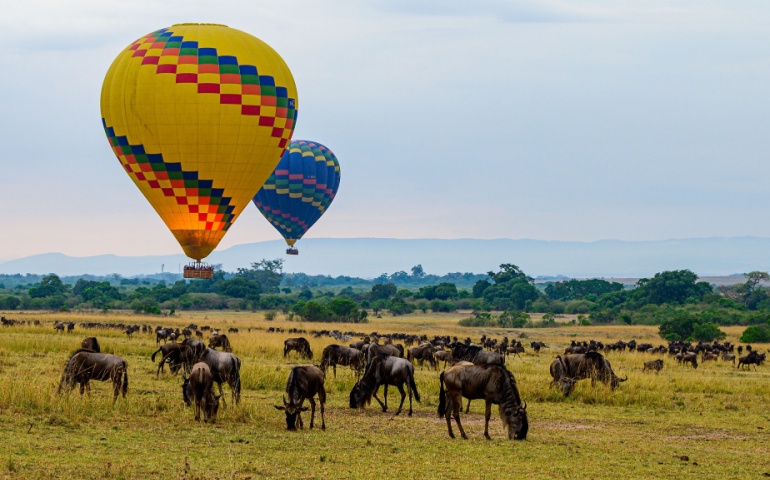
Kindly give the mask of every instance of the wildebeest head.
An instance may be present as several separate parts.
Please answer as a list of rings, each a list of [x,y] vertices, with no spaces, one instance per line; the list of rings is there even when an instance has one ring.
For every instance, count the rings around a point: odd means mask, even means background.
[[[206,422],[210,421],[214,422],[216,418],[218,412],[220,395],[211,395],[209,399],[207,399],[204,410],[204,419]]]
[[[514,414],[509,417],[508,432],[508,439],[525,440],[528,432],[528,419],[526,410],[527,406],[525,401],[522,405],[519,406]]]
[[[277,409],[285,412],[286,416],[287,429],[291,431],[296,431],[296,421],[298,416],[300,412],[308,410],[308,407],[301,407],[293,402],[287,402],[284,395],[283,400],[283,406],[273,406]]]
[[[189,377],[183,374],[183,382],[182,386],[183,400],[187,406],[191,406],[194,397],[194,393],[191,385]]]
[[[578,380],[570,377],[563,376],[558,379],[558,385],[562,392],[565,397],[569,396],[569,395],[573,390]]]
[[[371,397],[368,393],[368,389],[359,380],[354,386],[350,394],[350,408],[362,408],[370,402]]]

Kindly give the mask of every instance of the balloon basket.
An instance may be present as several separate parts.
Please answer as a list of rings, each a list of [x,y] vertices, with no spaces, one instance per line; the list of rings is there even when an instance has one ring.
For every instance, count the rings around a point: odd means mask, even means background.
[[[299,253],[297,248],[289,248],[286,250],[286,254],[289,255],[298,255],[298,253]]]
[[[183,278],[200,279],[212,279],[213,277],[214,267],[200,262],[194,262],[184,266],[183,273]]]

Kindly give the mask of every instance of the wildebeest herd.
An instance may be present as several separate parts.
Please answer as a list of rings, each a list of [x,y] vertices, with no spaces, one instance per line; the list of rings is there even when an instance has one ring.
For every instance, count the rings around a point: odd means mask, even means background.
[[[425,336],[359,334],[322,331],[310,333],[317,337],[327,335],[340,340],[351,340],[357,335],[362,339],[345,345],[331,344],[323,349],[319,363],[294,366],[289,373],[282,404],[274,407],[285,412],[287,429],[304,428],[301,413],[307,410],[305,400],[311,405],[310,429],[314,427],[317,403],[320,410],[322,430],[326,428],[324,415],[326,399],[325,381],[330,366],[335,378],[337,365],[350,367],[357,379],[349,395],[349,408],[364,408],[374,398],[385,413],[388,409],[388,386],[396,387],[401,396],[395,415],[400,415],[408,395],[409,400],[408,415],[413,413],[412,400],[421,401],[414,377],[415,366],[437,370],[442,360],[445,368],[438,376],[439,390],[438,415],[445,419],[449,436],[454,438],[451,419],[455,421],[462,437],[467,438],[461,422],[462,398],[485,400],[485,437],[489,438],[490,405],[496,404],[509,439],[526,439],[529,427],[526,402],[522,400],[514,374],[505,366],[507,357],[525,352],[522,343],[505,338],[500,342],[484,337],[476,344],[469,338],[438,336],[430,339]],[[200,338],[192,338],[192,333],[202,331],[192,324],[185,332],[173,337],[165,332],[177,330],[157,328],[154,333],[165,330],[157,342],[164,341],[151,356],[153,363],[159,354],[157,376],[162,373],[166,364],[173,375],[182,371],[182,400],[194,409],[194,420],[215,421],[220,404],[226,405],[221,384],[228,383],[232,403],[239,404],[241,396],[241,360],[234,354],[229,338],[214,329],[207,347]],[[565,396],[570,395],[579,379],[590,379],[593,385],[597,380],[614,390],[629,378],[617,376],[605,354],[617,350],[633,350],[653,354],[668,354],[682,364],[697,367],[699,355],[702,363],[710,360],[735,361],[735,346],[727,342],[702,343],[672,342],[666,347],[640,343],[635,341],[604,344],[592,340],[587,342],[574,341],[550,363],[551,384]],[[66,361],[58,388],[59,393],[69,392],[79,383],[81,393],[90,392],[90,381],[112,381],[114,401],[128,393],[128,363],[118,356],[101,352],[97,337],[88,337]],[[304,336],[286,338],[283,353],[286,358],[293,352],[307,361],[314,359],[310,343]],[[763,365],[766,356],[747,345],[748,355],[738,357],[738,367]],[[644,362],[642,371],[661,372],[665,361],[659,358]],[[550,347],[541,342],[531,342],[530,347],[536,352]],[[382,400],[377,394],[381,385],[384,392]],[[393,343],[398,338],[404,343]]]

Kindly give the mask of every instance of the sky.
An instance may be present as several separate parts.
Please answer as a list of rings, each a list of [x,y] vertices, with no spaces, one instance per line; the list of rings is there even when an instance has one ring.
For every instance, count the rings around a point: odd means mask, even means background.
[[[56,251],[76,257],[101,254],[138,255],[182,253],[177,242],[120,166],[109,147],[100,123],[99,98],[103,78],[116,55],[134,40],[157,29],[184,22],[220,23],[251,33],[271,45],[287,62],[298,88],[299,118],[293,138],[319,141],[333,150],[341,164],[341,185],[335,201],[305,238],[499,238],[577,241],[616,240],[657,240],[700,237],[770,236],[767,206],[770,202],[770,87],[770,2],[623,0],[590,1],[478,0],[280,0],[158,1],[140,0],[27,0],[4,5],[0,23],[0,206],[0,261]],[[235,222],[218,248],[281,238],[252,205]]]

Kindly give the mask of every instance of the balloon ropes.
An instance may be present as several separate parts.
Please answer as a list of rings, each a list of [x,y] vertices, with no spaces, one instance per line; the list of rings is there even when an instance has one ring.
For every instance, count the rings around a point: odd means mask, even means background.
[[[335,197],[340,183],[340,169],[338,160],[332,151],[320,143],[303,140],[292,141],[276,168],[253,199],[256,206],[265,217],[278,231],[284,238],[288,246],[287,254],[299,254],[294,245],[325,212]]]
[[[121,165],[176,238],[186,255],[196,261],[185,269],[186,278],[211,278],[213,271],[200,261],[214,250],[230,227],[277,165],[292,136],[297,118],[297,91],[291,72],[280,56],[268,45],[252,35],[222,25],[206,24],[179,24],[147,34],[126,47],[111,64],[103,83],[100,103],[103,127],[112,148]]]

